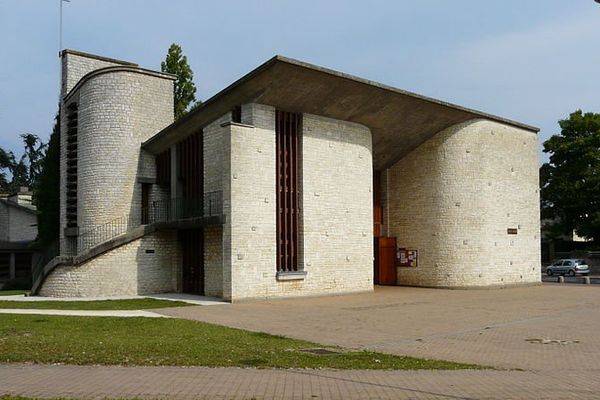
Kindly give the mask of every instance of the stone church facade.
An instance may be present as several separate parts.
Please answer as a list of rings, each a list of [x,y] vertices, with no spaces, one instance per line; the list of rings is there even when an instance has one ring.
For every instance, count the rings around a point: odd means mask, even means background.
[[[63,71],[61,123],[61,254],[38,272],[33,291],[46,296],[93,296],[188,292],[237,301],[265,298],[338,294],[371,291],[376,283],[434,287],[479,288],[537,284],[540,280],[540,247],[537,128],[279,56],[258,67],[181,119],[173,123],[173,76],[130,63],[69,50],[61,52]]]

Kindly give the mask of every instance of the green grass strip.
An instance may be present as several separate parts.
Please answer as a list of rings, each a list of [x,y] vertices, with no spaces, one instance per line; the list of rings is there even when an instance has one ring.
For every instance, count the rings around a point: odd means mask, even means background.
[[[23,295],[28,292],[27,291],[21,290],[0,290],[0,296],[8,296]]]
[[[435,360],[412,358],[365,351],[347,351],[335,349],[339,353],[322,355],[307,353],[300,350],[322,347],[314,343],[261,333],[257,333],[194,321],[174,319],[15,315],[0,315],[0,362],[60,363],[81,365],[98,364],[109,365],[243,367],[276,368],[392,369],[470,369],[483,367],[473,365]]]

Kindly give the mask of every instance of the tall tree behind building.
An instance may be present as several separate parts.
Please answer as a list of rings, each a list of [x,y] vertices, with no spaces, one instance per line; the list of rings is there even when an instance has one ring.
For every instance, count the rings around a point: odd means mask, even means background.
[[[44,244],[49,244],[58,239],[59,235],[60,213],[60,139],[60,131],[59,116],[57,115],[55,119],[55,124],[50,138],[45,156],[41,162],[41,170],[39,175],[37,191],[34,193],[38,210],[38,240]]]
[[[36,135],[29,133],[21,135],[24,146],[24,152],[18,160],[12,151],[0,148],[0,192],[13,193],[18,191],[20,187],[26,186],[35,191],[38,183],[42,160],[45,156],[47,145]],[[10,174],[10,182],[8,179]]]
[[[542,217],[554,221],[550,232],[554,236],[571,233],[574,229],[579,236],[600,240],[600,114],[578,110],[570,114],[569,118],[559,121],[561,133],[553,136],[544,143],[544,152],[550,153],[549,162],[542,165],[540,172],[541,178]]]
[[[195,100],[196,87],[193,81],[193,73],[187,61],[187,57],[183,53],[181,47],[174,42],[169,48],[166,58],[161,64],[161,71],[173,74],[177,76],[175,83],[174,94],[174,109],[175,121],[187,113],[188,109]]]

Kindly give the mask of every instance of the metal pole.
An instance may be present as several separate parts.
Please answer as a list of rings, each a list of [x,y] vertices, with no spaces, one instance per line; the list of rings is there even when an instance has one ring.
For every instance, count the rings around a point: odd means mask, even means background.
[[[62,27],[63,7],[63,0],[59,0],[60,6],[59,5],[60,10],[59,27],[59,55],[62,50]]]
[[[60,12],[59,23],[59,54],[61,50],[62,52],[63,42],[63,2],[70,2],[70,0],[59,0],[59,8]]]

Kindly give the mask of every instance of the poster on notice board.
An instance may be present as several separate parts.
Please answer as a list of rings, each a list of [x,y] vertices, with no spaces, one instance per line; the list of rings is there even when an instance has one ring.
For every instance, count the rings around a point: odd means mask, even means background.
[[[418,252],[417,250],[402,248],[398,248],[396,255],[396,262],[397,266],[404,267],[417,267],[418,263]]]

